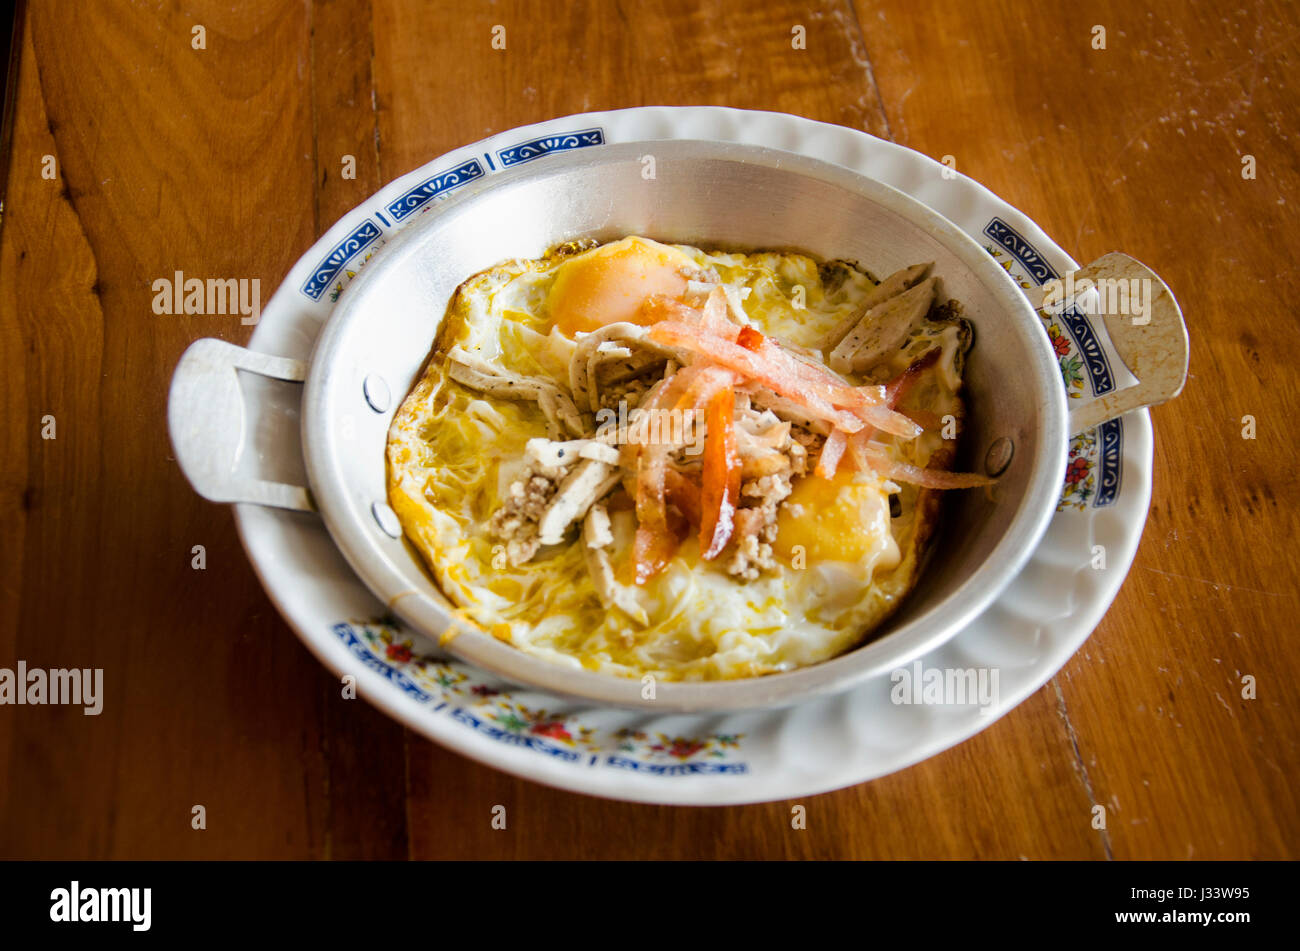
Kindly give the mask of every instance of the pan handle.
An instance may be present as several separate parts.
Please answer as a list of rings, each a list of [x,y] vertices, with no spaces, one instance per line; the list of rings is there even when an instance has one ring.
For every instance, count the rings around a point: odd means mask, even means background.
[[[1093,291],[1092,303],[1114,310],[1126,310],[1130,313],[1101,312],[1107,332],[1119,356],[1139,382],[1126,388],[1098,396],[1071,409],[1068,428],[1072,436],[1135,409],[1161,404],[1180,394],[1186,379],[1189,359],[1188,333],[1178,303],[1164,281],[1150,268],[1123,252],[1110,252],[1077,271],[1044,285],[1043,311],[1056,314],[1072,300]],[[1090,315],[1097,311],[1085,309]]]
[[[203,497],[216,502],[243,502],[301,511],[317,511],[309,488],[238,476],[236,471],[246,441],[244,403],[236,371],[245,370],[270,378],[299,383],[306,379],[306,362],[254,352],[212,337],[195,341],[182,356],[173,377],[168,400],[168,420],[170,436],[178,463],[195,490]]]

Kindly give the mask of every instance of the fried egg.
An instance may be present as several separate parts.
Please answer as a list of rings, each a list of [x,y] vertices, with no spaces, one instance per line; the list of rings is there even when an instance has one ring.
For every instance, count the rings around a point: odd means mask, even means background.
[[[806,361],[823,361],[828,338],[862,315],[879,283],[858,265],[787,252],[715,252],[633,236],[606,244],[569,243],[535,260],[509,260],[467,279],[454,294],[423,372],[392,421],[387,448],[389,500],[409,541],[464,619],[523,651],[562,665],[621,676],[682,680],[730,679],[787,671],[833,658],[863,642],[897,607],[913,585],[938,517],[939,492],[842,464],[830,479],[808,470],[790,479],[789,494],[777,504],[766,568],[741,578],[731,571],[732,553],[706,561],[694,531],[686,532],[662,571],[638,585],[633,566],[638,514],[625,477],[607,490],[595,530],[576,523],[521,562],[500,534],[500,512],[529,489],[540,447],[592,445],[556,428],[570,424],[570,400],[582,418],[590,410],[573,390],[571,366],[585,338],[615,323],[636,328],[650,324],[646,301],[657,297],[698,306],[715,287],[725,296],[728,321],[752,328]],[[900,463],[940,470],[952,467],[962,415],[961,370],[970,335],[951,302],[934,308],[873,366],[845,378],[860,387],[894,380],[931,349],[939,352],[917,375],[898,407],[925,428],[916,438],[876,434],[878,445]],[[591,562],[591,530],[600,534],[610,575],[602,589]],[[487,378],[523,382],[536,399],[511,397],[475,381]]]

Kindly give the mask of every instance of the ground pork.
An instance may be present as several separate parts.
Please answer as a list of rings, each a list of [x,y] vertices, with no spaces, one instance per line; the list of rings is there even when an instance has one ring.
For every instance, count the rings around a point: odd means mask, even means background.
[[[777,570],[779,566],[772,552],[772,543],[776,537],[778,507],[793,491],[789,473],[778,473],[744,482],[741,489],[741,507],[736,513],[732,552],[726,566],[728,574],[746,580],[755,580],[763,573]]]
[[[492,516],[489,523],[489,534],[505,544],[507,559],[510,565],[517,566],[527,563],[541,546],[538,524],[558,489],[561,472],[557,470],[540,471],[530,467],[522,476],[511,483],[507,496],[500,507]]]

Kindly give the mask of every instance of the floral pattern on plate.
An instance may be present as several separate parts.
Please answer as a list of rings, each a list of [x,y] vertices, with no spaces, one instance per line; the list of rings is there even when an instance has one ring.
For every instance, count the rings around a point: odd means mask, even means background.
[[[745,736],[739,733],[687,734],[650,733],[624,727],[611,730],[588,724],[581,711],[554,711],[521,702],[502,682],[468,665],[422,653],[414,637],[393,618],[348,621],[335,625],[335,633],[371,668],[418,700],[496,740],[574,761],[589,753],[587,765],[642,770],[671,776],[708,772],[745,772],[746,764],[733,760]]]
[[[1095,429],[1071,437],[1065,482],[1056,511],[1085,511],[1090,504],[1101,506],[1113,504],[1119,492],[1123,433],[1121,420],[1112,420]],[[1037,311],[1046,330],[1059,366],[1068,399],[1077,400],[1085,396],[1085,381],[1095,396],[1114,390],[1115,382],[1108,358],[1092,323],[1077,307],[1070,307],[1060,316]],[[984,248],[1036,304],[1037,288],[1060,275],[1034,245],[1000,217],[993,217],[984,227],[983,234],[994,239],[998,245],[985,244]],[[1102,490],[1098,491],[1099,471]]]

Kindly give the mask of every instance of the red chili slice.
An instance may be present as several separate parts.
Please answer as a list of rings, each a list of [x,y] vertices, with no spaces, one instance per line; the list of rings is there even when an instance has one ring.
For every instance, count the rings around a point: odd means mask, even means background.
[[[702,517],[699,540],[702,557],[711,561],[723,552],[733,532],[735,513],[739,498],[741,474],[741,463],[734,427],[734,392],[728,385],[715,393],[709,402],[707,412],[707,429],[703,459],[701,498]]]
[[[757,352],[761,349],[764,339],[763,334],[752,327],[746,326],[741,328],[736,341],[739,345],[751,351]]]

